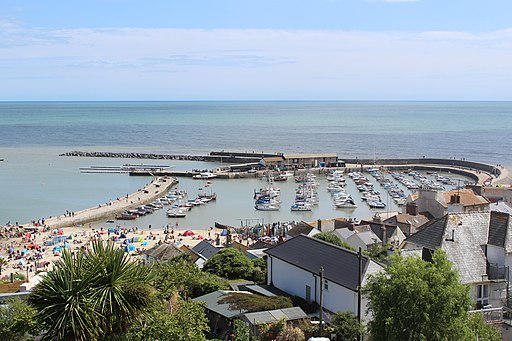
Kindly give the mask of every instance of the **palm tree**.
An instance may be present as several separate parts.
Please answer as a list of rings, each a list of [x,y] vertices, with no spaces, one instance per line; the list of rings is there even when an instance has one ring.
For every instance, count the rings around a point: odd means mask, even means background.
[[[0,257],[0,277],[2,273],[2,270],[4,267],[8,265],[8,261],[4,258],[2,257]]]
[[[66,250],[61,258],[47,275],[34,289],[29,297],[29,301],[38,311],[37,317],[47,328],[45,339],[70,340],[82,341],[89,340],[110,339],[122,336],[133,322],[142,317],[143,309],[150,305],[153,295],[149,283],[151,279],[151,269],[138,264],[130,260],[128,255],[112,243],[94,242],[90,252],[79,251],[73,254]]]

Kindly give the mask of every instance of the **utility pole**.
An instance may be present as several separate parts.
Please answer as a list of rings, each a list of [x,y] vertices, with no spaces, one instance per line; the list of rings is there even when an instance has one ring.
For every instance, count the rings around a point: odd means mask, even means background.
[[[363,267],[362,260],[362,250],[360,247],[357,254],[359,263],[358,272],[358,286],[357,288],[358,294],[357,301],[358,299],[357,305],[358,303],[357,317],[359,322],[361,323],[361,296],[362,276],[362,271]],[[358,340],[362,340],[362,336],[360,336]]]
[[[319,336],[323,336],[323,299],[324,279],[324,269],[322,265],[319,272],[320,276],[320,301],[319,306],[320,304],[319,319]]]

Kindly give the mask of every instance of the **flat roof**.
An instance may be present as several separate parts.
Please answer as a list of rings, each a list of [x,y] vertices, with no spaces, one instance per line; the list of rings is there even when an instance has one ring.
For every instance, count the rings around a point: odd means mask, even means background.
[[[297,158],[295,159],[306,158],[327,158],[336,157],[337,159],[337,154],[335,153],[327,153],[323,154],[285,154],[284,157],[286,159]]]

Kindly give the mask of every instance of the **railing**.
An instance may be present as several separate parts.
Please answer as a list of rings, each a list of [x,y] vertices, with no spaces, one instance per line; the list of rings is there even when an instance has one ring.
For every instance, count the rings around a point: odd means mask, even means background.
[[[470,314],[482,314],[482,315],[487,323],[495,324],[500,323],[505,323],[512,326],[512,309],[507,307],[500,307],[498,308],[490,308],[486,309],[474,310],[469,311]]]

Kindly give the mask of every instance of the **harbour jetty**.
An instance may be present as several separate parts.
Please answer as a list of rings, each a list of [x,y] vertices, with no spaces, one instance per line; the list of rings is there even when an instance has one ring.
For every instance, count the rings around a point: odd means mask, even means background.
[[[174,160],[197,161],[215,162],[240,163],[259,162],[264,157],[275,156],[279,154],[252,153],[222,152],[212,152],[208,155],[197,155],[175,154],[140,153],[130,152],[122,152],[82,151],[71,151],[58,155],[61,156],[88,157],[107,158],[145,159],[164,160]]]
[[[136,192],[106,203],[101,204],[97,206],[79,211],[73,212],[66,212],[66,214],[52,217],[45,219],[45,225],[54,228],[77,226],[85,224],[94,221],[111,218],[127,210],[133,209],[139,206],[153,202],[156,199],[161,197],[167,193],[172,187],[178,183],[177,179],[168,177],[157,177],[148,185]]]

